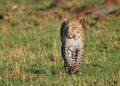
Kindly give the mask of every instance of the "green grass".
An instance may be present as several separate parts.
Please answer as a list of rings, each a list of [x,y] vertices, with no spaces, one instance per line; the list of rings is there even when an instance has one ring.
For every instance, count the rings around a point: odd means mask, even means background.
[[[42,0],[44,1],[36,0],[29,0],[28,2],[24,0],[11,0],[11,2],[8,0],[1,0],[0,7],[0,16],[5,17],[4,19],[0,19],[0,86],[40,86],[95,86],[118,86],[120,83],[120,20],[120,16],[116,17],[115,15],[111,15],[107,16],[107,21],[99,21],[95,27],[91,27],[86,31],[85,40],[85,50],[83,58],[82,67],[81,72],[75,75],[76,81],[71,75],[64,73],[63,61],[60,50],[61,45],[59,33],[60,28],[62,19],[54,18],[53,14],[43,11],[36,9],[41,9],[49,5],[50,0]],[[102,6],[103,0],[99,3],[95,0],[90,0],[88,3],[87,0],[82,1],[80,0],[75,0],[77,1],[72,1],[77,8],[79,6],[78,2],[81,3],[80,6],[84,4],[98,4],[98,6]],[[72,17],[69,13],[58,8],[53,8],[53,10],[57,12],[66,18],[67,17]],[[18,4],[25,6],[25,10],[19,7],[17,10],[11,10],[11,6]],[[120,8],[119,5],[115,7]]]

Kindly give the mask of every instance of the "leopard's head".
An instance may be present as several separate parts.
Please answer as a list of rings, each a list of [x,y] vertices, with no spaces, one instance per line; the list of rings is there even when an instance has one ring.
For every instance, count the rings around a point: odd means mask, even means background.
[[[65,26],[66,32],[66,37],[69,38],[74,38],[78,36],[80,36],[80,35],[83,31],[85,29],[84,24],[84,17],[78,17],[80,18],[75,18],[67,19],[64,21],[66,24],[66,28]]]

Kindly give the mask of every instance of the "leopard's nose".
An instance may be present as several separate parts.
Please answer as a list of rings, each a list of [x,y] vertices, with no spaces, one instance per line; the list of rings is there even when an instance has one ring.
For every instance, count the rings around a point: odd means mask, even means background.
[[[74,38],[76,36],[73,34],[67,34],[67,37],[70,38]]]
[[[68,34],[67,37],[72,38],[72,35]]]
[[[68,30],[68,34],[67,32],[68,35],[73,35],[73,31],[72,30]]]
[[[74,34],[72,32],[68,32],[67,35],[69,37],[70,37]]]

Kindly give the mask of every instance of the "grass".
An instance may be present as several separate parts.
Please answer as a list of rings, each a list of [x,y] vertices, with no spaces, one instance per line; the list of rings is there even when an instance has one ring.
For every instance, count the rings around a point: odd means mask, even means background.
[[[11,0],[11,2],[8,0],[1,0],[0,7],[0,12],[1,10],[0,17],[0,72],[0,85],[3,86],[40,86],[63,86],[100,86],[115,86],[120,85],[120,29],[120,20],[119,22],[120,16],[116,17],[115,15],[111,15],[107,16],[107,21],[103,21],[96,23],[98,24],[94,27],[89,27],[91,28],[86,31],[85,42],[85,50],[83,59],[81,72],[78,74],[74,75],[76,78],[76,80],[68,74],[64,73],[63,61],[61,57],[60,47],[61,45],[59,34],[59,30],[61,25],[62,19],[55,18],[48,12],[36,10],[36,9],[40,9],[49,5],[50,1],[48,0],[43,1],[37,0],[33,1],[29,0],[29,2],[22,0]],[[84,3],[89,4],[89,3],[94,4],[93,2],[97,3],[99,5],[102,5],[96,1],[98,0],[90,0],[89,2],[85,1],[78,0],[76,1],[72,1],[77,8],[79,6],[78,5],[77,1],[83,3],[79,5],[86,4]],[[65,12],[61,9],[57,8],[53,9],[54,10],[66,17],[71,17],[68,12]],[[13,5],[17,5],[15,4],[20,4],[19,8],[15,10],[11,10]],[[25,8],[20,7],[23,5]],[[119,8],[119,6],[116,7]]]

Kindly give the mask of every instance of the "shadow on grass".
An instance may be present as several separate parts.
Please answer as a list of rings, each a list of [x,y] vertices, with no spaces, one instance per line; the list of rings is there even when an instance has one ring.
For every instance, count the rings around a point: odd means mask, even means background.
[[[47,10],[47,7],[43,7],[45,8],[36,8],[33,10],[38,11],[42,11]]]

